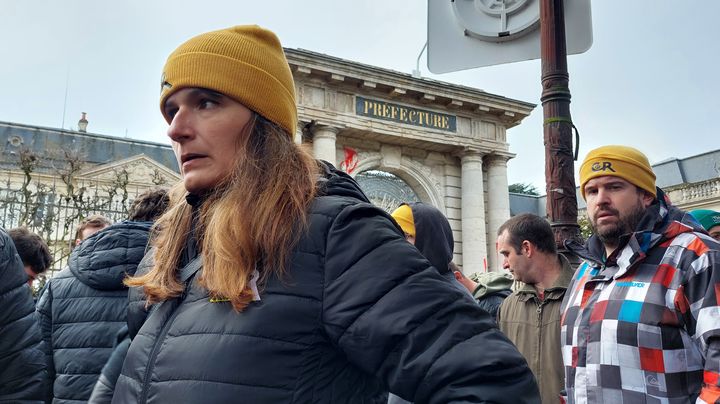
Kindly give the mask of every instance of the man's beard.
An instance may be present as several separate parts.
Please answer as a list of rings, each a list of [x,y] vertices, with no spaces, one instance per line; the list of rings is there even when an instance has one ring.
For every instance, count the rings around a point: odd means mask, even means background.
[[[589,218],[590,225],[593,233],[597,235],[603,244],[610,247],[618,247],[620,237],[625,234],[633,233],[637,227],[645,213],[645,208],[640,200],[626,215],[619,215],[617,210],[609,208],[599,210],[594,214],[597,215],[602,211],[609,212],[619,218],[616,225],[605,225],[602,229],[598,229],[596,218]]]

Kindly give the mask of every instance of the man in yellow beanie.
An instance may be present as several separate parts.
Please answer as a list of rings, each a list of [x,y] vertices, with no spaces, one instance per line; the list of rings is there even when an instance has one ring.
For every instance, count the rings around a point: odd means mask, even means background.
[[[571,242],[566,246],[584,260],[574,275],[562,305],[561,339],[568,403],[635,402],[717,402],[720,398],[720,250],[720,244],[708,236],[691,216],[670,205],[662,190],[655,186],[655,177],[646,155],[631,147],[614,145],[597,148],[589,153],[580,167],[580,191],[587,204],[587,214],[593,233],[584,246]]]

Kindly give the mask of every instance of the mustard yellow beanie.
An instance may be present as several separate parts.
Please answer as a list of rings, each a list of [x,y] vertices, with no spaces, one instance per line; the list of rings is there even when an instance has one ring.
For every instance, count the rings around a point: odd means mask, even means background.
[[[614,145],[600,147],[590,151],[580,167],[580,191],[585,200],[585,184],[590,180],[597,177],[606,176],[614,176],[619,177],[633,184],[655,196],[656,192],[655,181],[656,177],[647,158],[643,153],[636,149],[631,147]]]
[[[408,204],[403,204],[390,214],[400,226],[404,232],[414,237],[416,234],[412,209]]]
[[[202,34],[190,39],[178,47],[168,58],[163,70],[160,106],[162,112],[166,99],[173,93],[183,88],[193,87],[210,89],[221,93],[235,100],[286,130],[291,137],[295,134],[297,123],[297,113],[293,78],[282,47],[276,35],[272,32],[255,25],[242,25]]]

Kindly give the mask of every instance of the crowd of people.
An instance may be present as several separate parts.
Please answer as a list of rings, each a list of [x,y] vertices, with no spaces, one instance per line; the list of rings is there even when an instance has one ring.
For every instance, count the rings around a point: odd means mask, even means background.
[[[170,190],[153,189],[136,198],[125,221],[115,223],[93,215],[79,225],[68,264],[48,281],[34,302],[28,285],[51,266],[52,257],[45,242],[27,229],[0,230],[0,402],[105,403],[452,403],[656,403],[715,402],[720,401],[720,274],[720,212],[703,210],[686,213],[673,206],[659,187],[646,156],[630,146],[606,146],[590,151],[580,167],[580,189],[593,233],[583,245],[570,241],[559,252],[550,222],[534,214],[514,215],[498,229],[497,253],[502,257],[502,271],[476,272],[453,263],[455,241],[449,221],[438,208],[421,202],[403,203],[390,215],[371,204],[354,179],[326,162],[318,161],[293,141],[297,123],[295,86],[279,40],[272,32],[257,26],[237,26],[192,37],[169,55],[163,71],[160,107],[183,179]]]

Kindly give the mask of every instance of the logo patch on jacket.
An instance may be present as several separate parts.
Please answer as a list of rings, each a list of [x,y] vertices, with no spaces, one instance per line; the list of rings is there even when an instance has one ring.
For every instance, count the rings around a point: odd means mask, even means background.
[[[645,287],[645,283],[641,282],[617,282],[616,285],[618,287],[634,287],[641,288]]]

